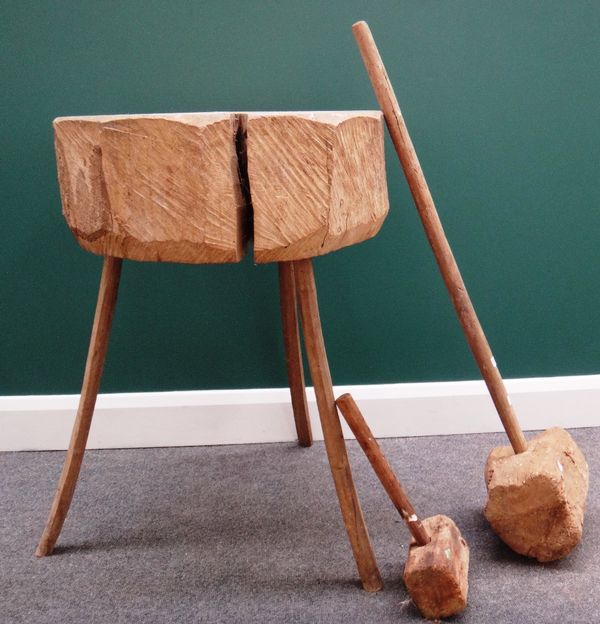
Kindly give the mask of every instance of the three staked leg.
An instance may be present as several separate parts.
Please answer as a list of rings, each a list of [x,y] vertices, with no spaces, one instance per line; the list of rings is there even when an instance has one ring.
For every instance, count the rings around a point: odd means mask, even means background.
[[[312,441],[305,393],[295,296],[297,292],[302,318],[305,344],[324,435],[326,449],[343,517],[364,589],[371,592],[381,589],[382,583],[358,498],[354,486],[339,418],[336,409],[332,385],[321,328],[312,263],[310,259],[279,264],[282,313],[287,364],[298,436],[301,445],[309,445]],[[84,454],[102,374],[116,301],[122,264],[122,259],[105,257],[79,405],[65,462],[48,520],[36,551],[37,556],[42,557],[52,553],[72,501]]]

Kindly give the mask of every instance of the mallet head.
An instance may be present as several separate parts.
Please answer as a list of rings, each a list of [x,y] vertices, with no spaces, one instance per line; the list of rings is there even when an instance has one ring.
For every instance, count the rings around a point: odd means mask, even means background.
[[[404,581],[413,601],[423,616],[430,619],[437,619],[449,616],[463,611],[467,603],[468,581],[469,549],[458,528],[451,519],[443,515],[435,515],[422,521],[432,540],[428,544],[420,546],[413,540],[410,546],[404,572]]]
[[[584,513],[588,487],[588,467],[585,458],[568,432],[559,428],[550,428],[532,439],[524,453],[514,454],[510,446],[494,448],[489,455],[485,470],[485,476],[488,492],[488,500],[484,512],[493,529],[503,541],[515,551],[543,562],[559,559],[567,555],[580,541],[582,534]]]

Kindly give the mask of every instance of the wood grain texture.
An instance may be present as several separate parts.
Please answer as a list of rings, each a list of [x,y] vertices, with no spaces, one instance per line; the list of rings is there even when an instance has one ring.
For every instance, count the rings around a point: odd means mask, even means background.
[[[445,233],[389,78],[368,25],[364,21],[353,24],[353,31],[376,96],[384,114],[387,126],[432,250],[467,340],[515,453],[521,453],[527,450],[527,443],[517,418],[491,350],[475,311]]]
[[[238,113],[193,113],[154,115],[128,115],[57,118],[54,123],[58,172],[64,216],[82,247],[94,253],[138,260],[195,263],[238,262],[243,255],[246,241],[253,235],[256,262],[286,261],[317,256],[373,237],[379,229],[388,211],[381,112],[375,111],[342,112]]]
[[[313,441],[306,394],[304,372],[300,339],[294,271],[293,264],[289,262],[281,262],[278,264],[279,272],[280,303],[286,364],[295,424],[300,446],[307,447],[311,446]]]
[[[246,208],[240,184],[235,140],[240,117],[231,113],[185,113],[187,114],[112,116],[59,118],[54,121],[56,154],[64,217],[80,244],[87,250],[98,254],[140,260],[192,263],[238,262],[243,256],[245,237],[244,224]]]
[[[326,449],[343,518],[364,589],[368,591],[377,591],[382,588],[382,582],[358,497],[355,489],[340,421],[335,404],[331,377],[322,332],[313,269],[311,260],[301,260],[293,263],[302,323],[305,346],[322,426]]]
[[[105,257],[91,337],[78,409],[67,454],[57,489],[45,528],[35,554],[39,557],[51,554],[62,527],[71,503],[82,463],[104,365],[116,302],[121,271],[122,260],[114,257]]]
[[[425,545],[430,542],[430,537],[416,513],[405,491],[369,427],[352,396],[347,392],[336,400],[337,405],[364,452],[386,492],[401,516],[406,523],[414,539],[419,546]]]
[[[352,111],[348,112],[282,113],[249,113],[247,121],[248,171],[254,217],[254,257],[258,263],[315,257],[371,238],[378,232],[388,212],[388,203],[384,156],[382,114],[378,111]]]

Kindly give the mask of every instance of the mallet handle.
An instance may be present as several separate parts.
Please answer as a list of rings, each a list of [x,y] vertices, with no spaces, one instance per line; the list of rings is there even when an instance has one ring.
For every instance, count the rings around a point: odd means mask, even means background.
[[[515,453],[527,450],[527,443],[519,424],[491,350],[472,304],[446,236],[402,115],[394,92],[370,30],[366,22],[362,21],[353,25],[353,32],[379,104],[383,112],[386,123],[431,247],[470,347],[487,386]]]
[[[426,545],[430,540],[430,536],[416,514],[407,495],[366,422],[352,396],[347,393],[336,399],[336,404],[355,436],[387,493],[407,525],[418,545]]]

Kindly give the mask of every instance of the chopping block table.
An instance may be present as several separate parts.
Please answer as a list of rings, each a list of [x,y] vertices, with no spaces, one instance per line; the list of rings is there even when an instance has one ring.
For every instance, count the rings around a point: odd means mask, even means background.
[[[78,410],[58,487],[36,555],[51,554],[69,509],[81,467],[105,359],[123,259],[197,264],[237,262],[242,259],[247,241],[253,236],[255,262],[278,262],[282,326],[291,399],[299,443],[310,447],[312,439],[307,407],[297,311],[301,313],[303,337],[328,456],[343,518],[364,589],[372,592],[381,588],[381,580],[351,473],[335,401],[320,322],[312,258],[375,236],[387,214],[388,204],[383,145],[383,120],[379,111],[352,111],[348,112],[196,113],[153,115],[128,115],[58,118],[54,123],[56,153],[63,214],[82,248],[105,257]]]

